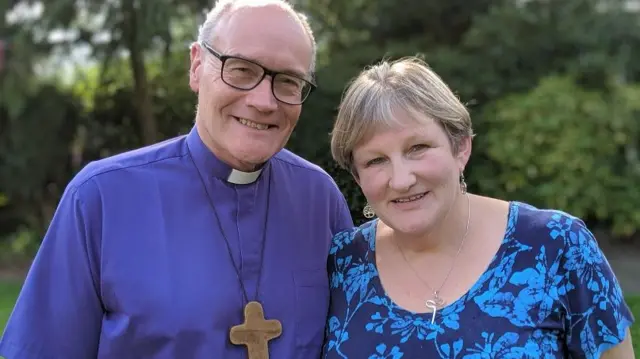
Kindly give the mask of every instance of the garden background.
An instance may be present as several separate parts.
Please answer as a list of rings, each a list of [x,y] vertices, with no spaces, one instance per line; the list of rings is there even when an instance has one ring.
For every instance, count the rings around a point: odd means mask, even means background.
[[[587,220],[619,277],[636,317],[640,317],[640,263],[640,36],[640,0],[298,0],[294,3],[310,17],[319,44],[318,81],[320,86],[303,108],[302,118],[287,147],[328,170],[342,189],[358,222],[362,221],[363,196],[349,175],[337,169],[328,151],[328,137],[343,88],[363,67],[381,59],[421,54],[469,107],[477,135],[466,177],[471,192],[565,210]],[[192,125],[196,98],[188,87],[188,48],[212,1],[198,0],[111,1],[77,0],[0,0],[0,217],[0,333],[10,313],[28,265],[41,240],[65,186],[75,173],[90,161],[186,133]],[[634,328],[636,349],[640,347],[640,330]]]

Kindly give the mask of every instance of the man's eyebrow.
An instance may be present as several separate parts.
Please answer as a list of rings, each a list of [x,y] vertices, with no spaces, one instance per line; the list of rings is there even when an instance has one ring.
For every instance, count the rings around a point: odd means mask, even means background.
[[[282,71],[278,71],[286,74],[295,76],[305,80],[310,81],[309,75],[306,73],[294,70],[284,70]]]
[[[308,73],[295,70],[287,69],[274,69],[264,65],[261,61],[247,57],[235,52],[230,52],[227,56],[237,57],[260,65],[269,70],[293,76],[298,77],[307,81],[311,81],[312,79]]]

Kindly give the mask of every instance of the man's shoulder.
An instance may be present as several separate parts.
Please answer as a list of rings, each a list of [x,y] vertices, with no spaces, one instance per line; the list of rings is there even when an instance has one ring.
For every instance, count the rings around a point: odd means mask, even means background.
[[[375,240],[377,219],[373,219],[359,225],[340,231],[333,236],[330,252],[330,255],[339,257],[350,256],[361,256],[369,251],[373,251],[375,247]]]
[[[278,163],[287,168],[295,174],[300,176],[324,181],[328,181],[333,184],[335,184],[333,179],[329,173],[322,167],[298,155],[287,149],[283,149],[274,156],[274,158]]]
[[[158,143],[123,152],[90,162],[79,171],[70,182],[68,188],[74,191],[93,179],[96,179],[108,174],[116,174],[126,172],[132,169],[147,167],[151,166],[163,161],[179,158],[184,156],[187,152],[184,142],[185,136],[179,136]]]

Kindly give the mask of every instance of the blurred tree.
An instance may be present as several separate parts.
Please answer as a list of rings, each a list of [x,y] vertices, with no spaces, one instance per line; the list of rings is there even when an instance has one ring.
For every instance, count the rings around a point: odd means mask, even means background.
[[[8,216],[11,223],[4,223],[14,229],[24,224],[36,234],[42,234],[46,228],[61,194],[66,184],[77,169],[72,167],[70,148],[76,133],[76,126],[80,123],[82,114],[76,101],[68,94],[62,92],[54,86],[48,85],[38,87],[37,92],[25,99],[26,105],[18,115],[19,120],[7,122],[0,132],[0,192],[6,196],[5,206],[12,211]]]
[[[609,91],[586,90],[577,85],[574,79],[567,77],[550,77],[542,80],[534,90],[526,94],[516,94],[505,97],[486,109],[487,132],[479,140],[487,150],[487,155],[500,164],[500,171],[480,181],[482,188],[503,198],[517,198],[540,206],[564,209],[579,217],[611,223],[614,235],[631,236],[640,226],[640,192],[633,189],[640,180],[640,161],[638,157],[640,133],[640,88],[612,84]]]
[[[640,79],[640,65],[631,61],[633,54],[631,49],[640,49],[640,31],[637,12],[627,11],[624,0],[532,0],[528,1],[508,1],[475,18],[473,26],[464,37],[459,47],[445,50],[441,59],[437,54],[433,60],[447,72],[452,72],[457,76],[450,76],[454,86],[460,90],[464,97],[484,104],[507,93],[531,90],[540,79],[550,73],[561,73],[575,75],[586,85],[597,88],[605,86],[610,75],[615,73],[631,81]]]
[[[5,197],[0,232],[11,231],[24,224],[39,235],[46,227],[61,193],[72,175],[86,162],[112,153],[155,141],[163,136],[158,126],[152,102],[155,95],[152,77],[164,73],[162,66],[173,63],[173,51],[177,47],[185,59],[186,40],[193,38],[197,14],[209,4],[203,0],[181,1],[88,1],[60,0],[49,2],[25,1],[0,2],[0,13],[13,15],[0,17],[0,39],[10,39],[12,46],[10,56],[6,57],[5,70],[0,76],[0,191]],[[79,70],[89,77],[77,77],[72,93],[64,89],[60,72],[49,78],[36,77],[34,71],[45,59],[61,52],[69,53],[86,44],[92,51],[92,58],[100,61],[99,71],[92,71],[89,63]],[[154,66],[149,74],[149,62]],[[108,112],[109,117],[99,115]],[[103,110],[110,105],[111,111]]]
[[[488,155],[487,142],[479,140],[494,129],[490,121],[492,112],[482,112],[485,106],[508,95],[527,92],[535,88],[543,78],[552,75],[566,75],[576,79],[581,87],[607,92],[609,87],[624,81],[640,81],[640,63],[630,60],[640,54],[640,30],[639,13],[626,9],[624,0],[613,0],[605,2],[597,0],[531,0],[519,2],[506,2],[475,18],[473,25],[458,46],[441,48],[426,55],[436,69],[472,108],[475,128],[478,134],[469,168],[469,186],[485,193],[495,193],[496,186],[505,183],[498,181],[492,182],[493,174],[507,170],[505,163],[496,163],[494,157]],[[514,192],[512,196],[519,196],[521,192]]]
[[[640,144],[631,125],[636,97],[632,84],[640,81],[640,63],[631,60],[640,54],[638,13],[624,8],[622,0],[482,0],[471,2],[452,0],[394,2],[390,0],[297,0],[311,19],[319,43],[318,80],[320,86],[303,108],[301,120],[287,147],[329,170],[349,201],[356,223],[365,219],[360,215],[365,200],[351,176],[335,167],[327,145],[335,113],[346,84],[364,67],[381,59],[420,53],[470,107],[478,135],[466,177],[472,190],[509,199],[529,199],[535,203],[557,203],[611,226],[618,216],[616,233],[628,233],[639,228],[634,209],[640,204],[634,195],[623,196],[633,186],[632,175]],[[37,192],[64,186],[63,176],[52,174],[61,168],[72,173],[88,161],[149,143],[148,128],[159,139],[186,132],[192,124],[196,100],[187,85],[188,55],[185,45],[194,38],[199,9],[211,4],[199,0],[150,2],[117,0],[108,2],[61,0],[47,3],[45,13],[36,19],[1,27],[0,37],[12,39],[14,43],[1,88],[13,90],[0,95],[0,148],[0,166],[12,169],[0,173],[0,190],[9,198],[1,216],[9,209],[19,218],[44,211],[35,202]],[[83,69],[83,76],[72,84],[72,96],[64,89],[41,91],[42,77],[34,81],[32,64],[40,62],[41,54],[51,54],[50,39],[41,35],[56,28],[74,35],[54,46],[59,51],[88,43],[100,65]],[[590,195],[576,202],[575,193],[595,190],[584,169],[574,169],[571,182],[553,173],[562,169],[548,158],[562,158],[573,165],[571,153],[579,153],[583,162],[603,165],[606,155],[612,158],[596,177],[607,191],[607,195]],[[581,142],[574,136],[560,147],[562,131],[555,131],[555,122],[577,127],[584,110],[572,110],[592,106],[595,114],[578,133],[588,137],[586,130],[599,131],[599,142],[623,132],[629,136],[623,141],[611,139],[612,146],[594,147],[594,142]],[[537,131],[553,139],[548,156],[529,156],[548,150],[527,136]],[[521,141],[524,160],[514,159],[509,138],[514,132]],[[28,142],[30,131],[60,134],[59,142],[35,136]],[[621,131],[595,122],[597,117],[607,122],[624,118]],[[529,166],[553,172],[530,179]],[[26,123],[17,125],[1,116],[9,111]],[[55,113],[66,114],[71,120],[42,121]],[[605,205],[589,211],[588,206],[606,197]],[[555,93],[568,104],[555,103],[548,98]],[[17,198],[25,198],[25,206],[16,213]],[[18,197],[28,188],[32,188],[33,197]],[[34,177],[20,185],[21,178],[10,173]],[[25,163],[43,167],[29,172]],[[154,124],[141,120],[150,113]],[[44,154],[42,162],[35,158],[39,151]],[[569,193],[559,193],[567,186],[572,186]],[[604,111],[618,111],[607,116]]]
[[[625,0],[534,0],[516,1],[486,0],[473,2],[447,1],[424,2],[411,0],[398,7],[398,2],[385,0],[375,1],[308,0],[302,2],[317,28],[323,51],[320,62],[327,65],[319,73],[321,88],[307,106],[303,118],[290,146],[326,165],[332,164],[326,145],[336,107],[345,84],[364,67],[383,58],[394,58],[421,53],[426,60],[470,108],[479,139],[494,129],[490,127],[484,107],[505,96],[515,93],[525,93],[535,88],[541,79],[552,74],[573,76],[582,87],[605,91],[614,82],[634,82],[640,80],[640,63],[631,60],[640,56],[640,26],[638,12],[628,8]],[[493,173],[501,173],[508,165],[487,154],[487,141],[476,141],[467,176],[471,188],[487,194],[502,193],[502,181],[492,181]],[[331,172],[343,186],[348,197],[352,197],[358,189],[345,172]],[[358,195],[351,208],[358,215],[364,203],[364,198]],[[509,193],[517,197],[521,192]]]
[[[126,54],[129,64],[128,72],[133,80],[133,96],[131,101],[136,112],[136,118],[142,143],[149,144],[159,140],[158,126],[153,111],[152,96],[146,65],[148,57],[156,57],[163,53],[168,56],[175,42],[174,35],[181,32],[185,19],[195,19],[210,3],[206,0],[160,0],[152,1],[130,0],[101,1],[97,0],[59,0],[48,2],[42,2],[31,0],[23,0],[23,4],[41,4],[44,8],[37,22],[32,27],[43,33],[50,33],[54,30],[61,31],[66,35],[63,40],[56,42],[56,46],[71,50],[81,44],[89,45],[93,50],[93,55],[102,61],[104,77],[100,81],[105,84],[109,82],[108,73],[109,65],[113,58]],[[41,42],[51,42],[48,37]],[[179,47],[185,43],[177,43]]]
[[[14,120],[26,104],[25,99],[37,90],[36,80],[33,75],[33,67],[36,62],[49,54],[50,49],[46,46],[38,46],[33,39],[34,35],[31,28],[34,22],[33,18],[25,18],[22,23],[7,23],[9,10],[19,1],[1,1],[0,6],[0,27],[0,40],[2,40],[2,69],[0,73],[0,107],[7,109],[4,113],[5,118],[0,118],[0,122]]]
[[[0,77],[4,71],[5,66],[6,56],[8,52],[10,46],[8,41],[3,39],[0,39]]]

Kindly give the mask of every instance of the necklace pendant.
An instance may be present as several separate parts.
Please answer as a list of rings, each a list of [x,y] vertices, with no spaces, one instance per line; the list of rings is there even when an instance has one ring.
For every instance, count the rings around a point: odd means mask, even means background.
[[[445,303],[444,299],[439,296],[438,292],[434,292],[434,295],[432,300],[431,300],[434,305],[439,309],[443,308],[445,304]]]
[[[282,325],[279,320],[269,319],[265,319],[262,304],[256,301],[252,301],[247,304],[244,309],[245,323],[232,327],[230,331],[230,342],[236,345],[243,345],[247,347],[248,359],[269,359],[269,341],[278,337],[282,334]]]
[[[433,324],[435,320],[436,313],[438,309],[434,301],[432,300],[427,300],[425,303],[426,307],[432,311],[432,316],[431,323]]]
[[[439,296],[438,292],[434,292],[433,298],[428,300],[425,302],[425,306],[432,311],[432,316],[431,321],[432,325],[435,321],[435,317],[438,310],[444,307],[445,303],[444,299],[443,299]]]

